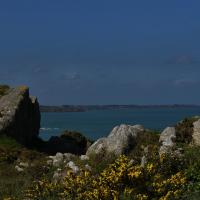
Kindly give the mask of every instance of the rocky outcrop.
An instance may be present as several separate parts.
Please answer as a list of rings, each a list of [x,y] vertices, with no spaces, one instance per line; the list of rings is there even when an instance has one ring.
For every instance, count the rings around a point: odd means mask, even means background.
[[[30,97],[29,95],[29,91],[28,87],[24,86],[20,86],[22,87],[13,88],[8,91],[7,94],[0,98],[0,135],[6,135],[14,138],[19,142],[23,144],[29,144],[34,138],[38,136],[39,132],[40,124],[40,116],[39,105],[37,99],[34,97]]]
[[[160,136],[159,141],[161,144],[160,151],[159,149],[159,154],[167,153],[171,151],[175,146],[176,145],[175,143],[176,135],[176,131],[174,127],[168,127],[164,129]]]
[[[67,131],[67,130],[60,136],[54,136],[50,138],[48,142],[46,142],[45,148],[47,152],[53,154],[57,152],[67,153],[71,153],[79,155],[85,154],[88,148],[88,147],[93,143],[80,133],[75,131]]]
[[[137,141],[137,138],[138,134],[142,134],[144,132],[144,128],[140,125],[130,126],[132,125],[126,125],[122,124],[122,125],[114,127],[114,128],[108,136],[109,137],[101,138],[98,140],[92,145],[91,145],[87,151],[86,155],[97,154],[113,154],[117,156],[122,154],[126,154],[127,153],[133,148]]]
[[[193,140],[193,144],[196,145],[200,146],[200,119],[199,119],[193,123],[193,132],[192,136]]]

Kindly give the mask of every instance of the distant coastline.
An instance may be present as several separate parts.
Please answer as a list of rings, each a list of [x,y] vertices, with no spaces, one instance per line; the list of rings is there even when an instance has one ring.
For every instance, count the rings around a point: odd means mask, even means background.
[[[41,105],[40,107],[40,111],[43,112],[83,112],[95,110],[105,110],[122,109],[126,109],[137,108],[141,109],[146,108],[181,108],[186,107],[184,108],[196,107],[200,107],[200,105],[186,104],[181,104],[157,105],[133,105],[129,104],[131,105],[67,105],[55,106],[51,106]]]

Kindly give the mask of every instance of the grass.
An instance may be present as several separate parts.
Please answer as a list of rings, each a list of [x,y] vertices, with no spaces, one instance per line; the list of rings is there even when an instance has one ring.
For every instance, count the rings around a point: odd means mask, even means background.
[[[107,167],[117,159],[116,155],[112,154],[104,156],[103,154],[98,155],[92,154],[94,155],[90,155],[90,160],[89,158],[88,164],[91,166],[93,174],[98,174],[100,173]]]
[[[149,152],[154,152],[152,151],[158,150],[159,144],[159,134],[161,134],[157,131],[153,131],[147,130],[143,133],[139,134],[137,138],[136,145],[129,154],[129,157],[134,158],[137,162],[141,162],[141,157],[143,156],[144,152],[144,148],[147,147]]]
[[[1,136],[0,137],[0,146],[1,148],[14,149],[18,149],[22,147],[22,146],[13,139],[7,136],[3,135]]]
[[[6,94],[10,87],[7,85],[0,85],[0,96],[2,96]]]
[[[30,150],[26,148],[18,143],[13,139],[6,136],[0,136],[0,199],[4,197],[14,196],[20,199],[22,192],[32,184],[34,180],[36,180],[40,178],[45,174],[49,174],[49,169],[45,168],[46,162],[46,155],[41,153],[34,150]],[[29,167],[22,172],[20,173],[16,171],[15,167],[19,162],[20,159],[20,162],[27,162],[29,163]]]
[[[24,173],[19,174],[14,168],[14,165],[9,164],[4,162],[5,163],[0,163],[0,197],[2,197],[15,196],[19,198],[22,195],[21,191],[22,191],[27,187],[32,184],[31,176]]]
[[[55,167],[48,167],[46,163],[47,159],[47,155],[34,150],[30,150],[19,144],[13,139],[6,136],[1,136],[0,139],[0,199],[6,197],[14,196],[17,199],[23,199],[23,192],[32,186],[34,181],[41,180],[43,177],[51,182]],[[187,186],[184,193],[185,199],[197,199],[200,192],[200,159],[198,155],[200,155],[200,147],[190,146],[187,143],[188,140],[180,140],[178,141],[186,142],[184,146],[184,157],[179,160],[171,157],[165,159],[160,167],[158,164],[159,162],[158,150],[159,146],[159,132],[155,131],[150,131],[148,130],[138,136],[136,143],[131,152],[127,155],[130,159],[134,159],[134,165],[140,165],[142,155],[144,154],[144,148],[148,146],[148,162],[158,165],[158,173],[161,173],[165,177],[170,177],[173,171],[184,171],[188,181]],[[110,164],[115,162],[116,158],[117,157],[111,154],[106,156],[104,155],[97,155],[93,154],[88,161],[82,161],[76,156],[71,160],[83,170],[86,163],[92,168],[91,176],[97,177],[100,173],[109,168]],[[185,130],[188,134],[191,129],[192,120],[185,120],[178,125],[178,131]],[[15,166],[20,162],[18,161],[29,162],[29,167],[20,173],[16,171]],[[47,200],[54,199],[53,196],[51,198],[47,198]],[[120,199],[127,199],[127,196]],[[144,183],[147,180],[143,179]],[[182,134],[186,134],[184,131]]]

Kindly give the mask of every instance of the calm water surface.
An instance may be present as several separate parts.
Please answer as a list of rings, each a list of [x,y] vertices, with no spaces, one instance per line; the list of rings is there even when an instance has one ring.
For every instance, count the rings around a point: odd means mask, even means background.
[[[200,107],[192,107],[190,108],[138,108],[132,109],[110,110],[103,110],[95,111],[79,112],[57,113],[42,113],[41,128],[40,133],[40,137],[46,140],[52,136],[59,135],[62,131],[66,129],[71,130],[75,130],[79,131],[89,138],[94,139],[94,140],[104,136],[108,135],[114,126],[121,124],[132,124],[130,125],[138,124],[142,124],[146,128],[158,130],[162,130],[167,126],[173,126],[177,122],[184,118],[193,116],[200,115]]]

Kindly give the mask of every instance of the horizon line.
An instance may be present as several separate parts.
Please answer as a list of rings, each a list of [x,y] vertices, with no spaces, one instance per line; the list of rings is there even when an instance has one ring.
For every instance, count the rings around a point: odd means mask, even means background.
[[[55,105],[46,105],[42,104],[39,106],[60,106],[58,107],[67,106],[139,106],[137,107],[144,106],[193,106],[200,107],[200,104],[71,104]]]

